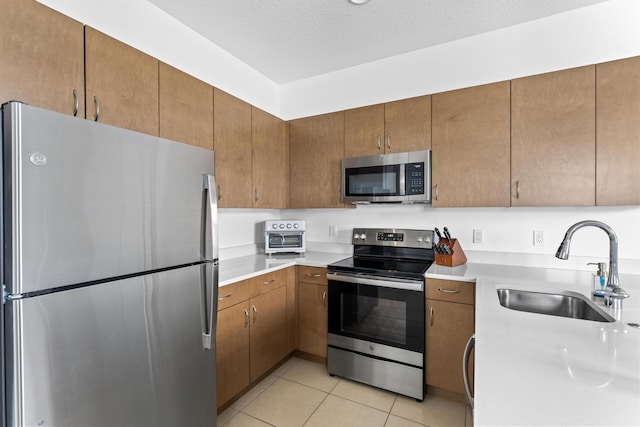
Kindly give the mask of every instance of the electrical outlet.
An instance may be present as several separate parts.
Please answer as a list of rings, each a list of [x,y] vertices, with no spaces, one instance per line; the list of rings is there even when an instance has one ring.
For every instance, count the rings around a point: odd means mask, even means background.
[[[483,229],[473,229],[473,243],[477,243],[480,244],[484,243],[484,234]]]
[[[533,234],[533,245],[536,246],[544,246],[544,231],[534,231]]]
[[[329,237],[337,237],[338,233],[338,226],[336,225],[330,225],[329,228]]]

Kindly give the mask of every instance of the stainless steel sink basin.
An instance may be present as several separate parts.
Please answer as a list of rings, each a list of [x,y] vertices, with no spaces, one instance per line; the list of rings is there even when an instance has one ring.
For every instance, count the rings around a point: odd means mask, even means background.
[[[497,292],[500,304],[505,307],[514,310],[572,318],[604,322],[613,322],[616,320],[596,305],[596,304],[580,293],[568,291],[558,291],[553,293],[502,288],[498,288]]]

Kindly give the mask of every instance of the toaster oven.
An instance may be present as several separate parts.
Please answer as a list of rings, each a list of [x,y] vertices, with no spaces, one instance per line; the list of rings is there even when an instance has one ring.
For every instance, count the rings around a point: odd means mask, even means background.
[[[265,254],[282,253],[305,253],[305,224],[304,220],[267,220],[265,223]]]

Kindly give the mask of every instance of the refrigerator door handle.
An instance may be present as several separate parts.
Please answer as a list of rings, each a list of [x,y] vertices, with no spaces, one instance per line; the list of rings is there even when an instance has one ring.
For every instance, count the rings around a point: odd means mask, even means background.
[[[202,221],[201,228],[202,232],[201,241],[201,259],[206,262],[201,270],[202,308],[202,336],[204,349],[214,349],[217,313],[218,283],[218,268],[217,215],[217,202],[215,177],[212,175],[203,175],[202,200]],[[210,278],[207,273],[209,268],[213,270]]]
[[[217,201],[215,176],[211,175],[203,175],[203,188],[202,221],[201,256],[203,260],[218,260],[217,221]]]

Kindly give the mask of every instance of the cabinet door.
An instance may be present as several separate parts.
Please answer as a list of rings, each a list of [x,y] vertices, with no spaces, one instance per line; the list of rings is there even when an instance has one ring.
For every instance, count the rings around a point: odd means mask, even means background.
[[[327,354],[328,315],[327,312],[327,286],[305,283],[299,283],[298,291],[299,301],[299,350],[311,354],[326,358]]]
[[[158,60],[100,32],[90,27],[85,27],[86,96],[87,118],[108,124],[152,135],[158,135]]]
[[[251,105],[216,88],[214,92],[214,141],[216,176],[218,188],[218,208],[251,208],[253,204],[252,193],[251,118]]]
[[[474,331],[474,305],[447,302],[427,299],[426,304],[425,348],[426,358],[425,380],[428,385],[459,393],[464,393],[464,386],[462,368],[462,363],[466,342]]]
[[[159,133],[161,137],[208,149],[213,151],[213,87],[191,76],[164,63],[160,62],[159,67]]]
[[[253,208],[287,208],[289,203],[289,161],[288,124],[284,121],[257,108],[252,106],[251,134],[252,142],[253,176]]]
[[[250,351],[250,375],[251,381],[256,380],[283,359],[288,353],[286,349],[286,287],[280,287],[250,300],[251,308]]]
[[[385,104],[385,152],[390,153],[424,150],[431,150],[431,95],[417,97],[391,102]]]
[[[344,155],[344,111],[316,116],[290,121],[290,208],[325,208],[344,207],[341,194],[342,162]]]
[[[385,150],[384,139],[385,138],[384,127],[385,108],[384,104],[379,104],[344,111],[344,126],[345,142],[344,157],[368,156],[370,155],[383,154]]]
[[[218,312],[218,316],[216,336],[216,355],[217,407],[219,408],[244,389],[250,385],[249,370],[249,337],[250,333],[249,302],[245,301]]]
[[[510,207],[510,83],[507,81],[498,83],[436,94],[432,96],[433,119],[432,140],[432,157],[433,207],[472,207],[476,206],[493,207]]]
[[[17,100],[32,105],[74,116],[77,102],[77,116],[84,117],[84,32],[82,24],[32,0],[0,0],[0,57],[2,61],[0,68],[0,103],[11,100]]]
[[[586,206],[595,204],[595,65],[512,80],[511,181],[511,206]]]
[[[640,205],[640,57],[626,59],[597,65],[597,94],[596,181],[596,205]]]

